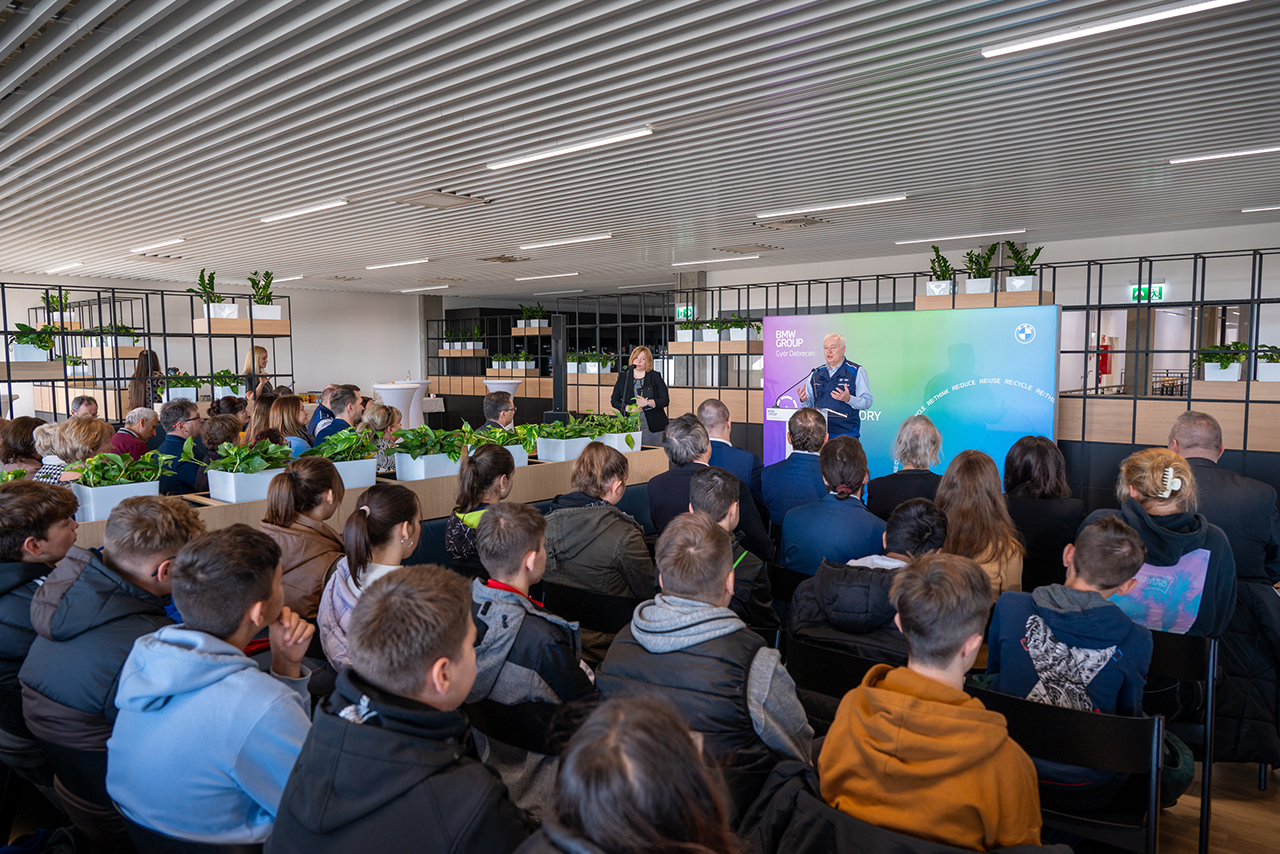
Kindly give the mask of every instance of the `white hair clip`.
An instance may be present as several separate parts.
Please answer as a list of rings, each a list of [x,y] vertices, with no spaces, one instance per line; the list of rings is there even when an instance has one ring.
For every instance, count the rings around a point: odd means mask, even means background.
[[[1164,491],[1160,493],[1159,497],[1164,498],[1168,498],[1172,492],[1179,491],[1183,488],[1183,480],[1174,476],[1174,469],[1171,467],[1166,467],[1163,476],[1163,483]]]

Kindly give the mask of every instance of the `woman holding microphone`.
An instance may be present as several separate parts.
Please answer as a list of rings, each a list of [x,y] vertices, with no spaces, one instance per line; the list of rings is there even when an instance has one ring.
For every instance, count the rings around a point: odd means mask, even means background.
[[[635,405],[640,408],[642,434],[641,445],[661,447],[668,420],[665,410],[669,404],[668,389],[661,375],[655,371],[652,352],[647,346],[638,346],[631,353],[626,370],[620,374],[612,394],[611,405],[620,412],[624,412],[628,406]]]

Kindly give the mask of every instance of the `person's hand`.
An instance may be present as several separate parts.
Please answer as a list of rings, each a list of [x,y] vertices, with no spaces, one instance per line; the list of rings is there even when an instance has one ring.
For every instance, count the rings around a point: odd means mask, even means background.
[[[647,409],[653,405],[651,400],[643,397],[637,396],[636,400],[636,404],[638,408],[643,409]]]
[[[298,678],[301,674],[301,662],[307,651],[315,631],[315,626],[298,615],[286,606],[282,608],[280,616],[269,628],[269,639],[272,655],[272,671],[278,675],[288,678]]]
[[[799,392],[799,400],[803,403],[807,401],[807,392],[805,386],[801,386]]]
[[[834,400],[848,403],[851,399],[852,395],[850,389],[846,386],[831,393]]]

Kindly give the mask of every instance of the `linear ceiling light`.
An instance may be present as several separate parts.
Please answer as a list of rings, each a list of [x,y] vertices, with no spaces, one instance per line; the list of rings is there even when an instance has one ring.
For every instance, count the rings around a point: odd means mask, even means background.
[[[141,254],[158,249],[186,242],[184,238],[176,238],[165,241],[138,248],[131,249],[130,252],[136,254]]]
[[[990,58],[1133,27],[1240,3],[1248,0],[1206,0],[1202,2],[1192,4],[1182,3],[1163,7],[1135,16],[1110,18],[1025,40],[982,49],[982,56]]]
[[[487,169],[496,170],[526,163],[534,162],[584,150],[600,147],[653,134],[652,128],[645,127],[618,134],[586,141],[571,145],[547,150],[507,160],[499,161],[487,164]]]
[[[515,281],[526,281],[555,278],[568,277],[575,277],[579,275],[578,271],[577,272],[566,273],[545,275],[537,276],[516,278]]]
[[[83,266],[83,262],[76,262],[49,269],[44,272],[47,274],[53,274],[76,268]]]
[[[367,266],[365,270],[372,270],[404,266],[426,263],[430,259],[424,258],[415,260],[398,262],[376,265]]]
[[[583,293],[585,289],[576,289],[572,290],[566,290],[547,292],[535,292],[532,296],[555,295],[562,295],[579,293]]]
[[[707,259],[696,261],[676,262],[672,262],[671,267],[683,266],[744,260],[757,259],[761,256],[757,254],[726,258]]]
[[[1280,210],[1280,204],[1275,206],[1270,206],[1247,208],[1242,209],[1241,213],[1248,213],[1269,211]]]
[[[347,205],[348,201],[344,199],[339,199],[311,207],[269,216],[261,218],[260,222],[265,223],[269,223],[294,217],[322,211],[338,207]]]
[[[291,281],[300,280],[304,278],[303,276],[292,276],[294,277],[278,278],[272,280],[277,283],[282,282],[286,282]]]
[[[446,289],[450,286],[446,284],[436,285],[432,286],[409,289],[400,290],[399,293],[410,293],[443,289]]]
[[[907,196],[903,194],[877,197],[867,199],[817,206],[779,211],[765,212],[756,214],[757,219],[791,216],[802,214],[882,203],[906,200]]]
[[[520,250],[527,250],[588,242],[611,239],[612,233],[603,233],[580,237],[520,245]]]
[[[662,282],[664,283],[647,284],[620,286],[616,289],[622,290],[648,288],[673,287],[673,283],[669,282]]]
[[[921,243],[932,243],[953,240],[957,240],[988,237],[1009,235],[1026,233],[1026,228],[1013,230],[940,237],[896,241],[895,245],[903,245]]]
[[[1280,147],[1270,147],[1266,148],[1234,151],[1223,153],[1170,159],[1169,164],[1180,164],[1215,160],[1280,152]]]

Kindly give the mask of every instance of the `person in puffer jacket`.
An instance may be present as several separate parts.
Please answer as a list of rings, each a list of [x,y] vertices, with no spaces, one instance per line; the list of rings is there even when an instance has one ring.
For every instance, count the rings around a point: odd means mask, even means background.
[[[907,642],[893,621],[896,611],[890,601],[890,588],[896,573],[912,557],[939,550],[945,541],[947,532],[947,517],[927,498],[915,498],[901,503],[889,517],[883,540],[886,554],[852,560],[846,565],[823,563],[814,577],[803,582],[797,587],[792,600],[791,631],[798,638],[877,660],[900,665],[907,662]]]

